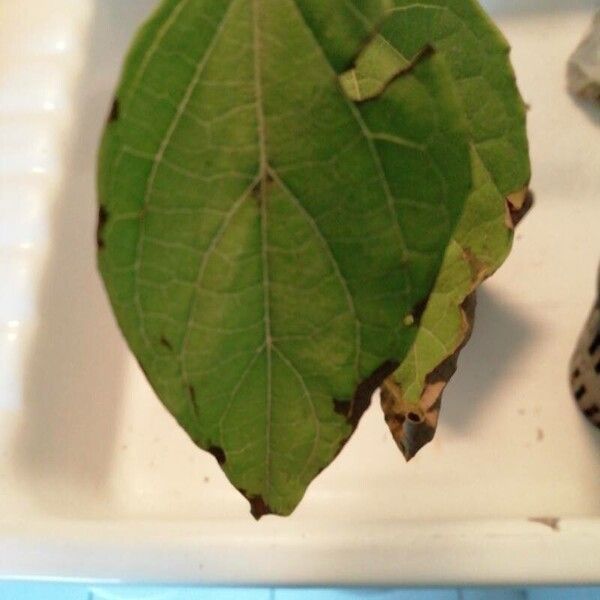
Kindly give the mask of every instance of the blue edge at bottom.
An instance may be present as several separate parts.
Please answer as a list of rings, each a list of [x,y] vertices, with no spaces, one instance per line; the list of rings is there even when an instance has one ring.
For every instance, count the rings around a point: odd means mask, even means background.
[[[26,582],[0,582],[0,600],[210,600],[413,600],[600,600],[600,587],[542,588],[492,588],[398,589],[306,588],[234,588],[212,587],[144,586],[116,586],[108,585]]]

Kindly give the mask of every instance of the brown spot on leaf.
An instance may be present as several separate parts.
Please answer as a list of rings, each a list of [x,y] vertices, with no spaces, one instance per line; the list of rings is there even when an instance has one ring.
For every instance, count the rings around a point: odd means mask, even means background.
[[[381,403],[386,421],[399,448],[407,460],[411,460],[419,451],[434,438],[438,423],[441,404],[442,394],[449,381],[456,371],[458,358],[460,353],[469,340],[472,332],[476,304],[474,292],[465,299],[461,306],[463,321],[462,341],[458,348],[425,377],[425,387],[417,404],[407,402],[404,397],[403,391],[392,375],[386,379],[381,388]]]
[[[254,199],[259,206],[265,196],[268,195],[275,182],[271,173],[268,170],[261,179],[255,184],[250,193],[250,197]]]
[[[466,247],[463,250],[463,254],[469,266],[471,272],[472,286],[474,290],[477,287],[487,278],[493,273],[489,265],[480,260],[473,252],[470,248]]]
[[[237,488],[240,494],[242,494],[250,504],[251,514],[258,522],[262,517],[274,513],[271,509],[260,495],[253,495],[248,493],[245,489],[241,488]]]
[[[160,339],[160,344],[164,347],[171,351],[173,351],[173,347],[172,345],[167,338],[163,335]]]
[[[506,218],[506,225],[511,229],[515,229],[534,205],[534,193],[526,187],[526,188],[508,196],[506,200],[507,211]]]
[[[226,463],[226,455],[223,449],[217,446],[210,446],[207,451],[214,456],[218,463],[222,466]]]
[[[97,243],[97,247],[99,250],[104,249],[105,245],[102,234],[108,220],[109,215],[106,209],[103,205],[100,205],[99,209],[97,226],[96,237]]]
[[[111,107],[111,109],[108,118],[108,123],[112,123],[117,121],[119,119],[120,113],[120,104],[118,98],[115,98]]]
[[[560,518],[554,517],[532,517],[527,520],[533,523],[537,523],[548,527],[556,532],[560,531]]]

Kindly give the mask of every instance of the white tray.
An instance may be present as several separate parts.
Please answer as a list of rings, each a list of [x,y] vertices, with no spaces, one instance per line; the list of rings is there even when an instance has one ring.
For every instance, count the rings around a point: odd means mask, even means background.
[[[120,338],[96,272],[94,167],[97,142],[129,36],[154,2],[147,0],[0,0],[0,447],[0,576],[89,578],[244,583],[356,583],[391,584],[600,583],[600,435],[578,413],[567,389],[567,363],[592,300],[600,243],[600,116],[582,110],[564,93],[565,62],[590,21],[595,2],[554,1],[488,2],[514,47],[514,60],[525,99],[531,104],[530,125],[537,206],[519,230],[513,257],[481,293],[476,331],[447,393],[438,438],[409,465],[405,465],[387,430],[376,402],[337,461],[313,483],[296,514],[287,520],[269,516],[256,524],[249,515],[246,501],[230,487],[210,456],[196,450],[154,397]]]

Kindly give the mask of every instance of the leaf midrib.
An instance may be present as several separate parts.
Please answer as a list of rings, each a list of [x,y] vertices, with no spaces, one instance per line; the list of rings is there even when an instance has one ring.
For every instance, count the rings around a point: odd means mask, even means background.
[[[265,474],[266,496],[270,494],[272,459],[271,447],[272,421],[272,355],[273,347],[271,317],[270,279],[268,249],[268,231],[267,180],[268,170],[267,147],[267,136],[263,101],[262,62],[261,58],[262,44],[259,19],[260,0],[252,0],[254,75],[256,110],[259,150],[260,206],[261,232],[261,253],[263,288],[263,312],[266,362],[266,413]]]

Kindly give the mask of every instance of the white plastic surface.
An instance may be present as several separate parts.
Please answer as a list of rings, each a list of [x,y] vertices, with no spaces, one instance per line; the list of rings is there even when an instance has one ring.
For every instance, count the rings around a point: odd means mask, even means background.
[[[589,24],[596,2],[557,0],[488,3],[513,46],[513,56],[521,88],[528,103],[537,205],[518,232],[513,256],[480,294],[475,335],[460,359],[460,370],[445,395],[441,426],[435,441],[407,466],[396,449],[376,402],[339,458],[314,482],[297,512],[287,520],[270,516],[255,524],[244,499],[229,486],[212,457],[197,450],[156,400],[118,333],[96,271],[94,165],[98,138],[110,103],[122,56],[136,25],[154,3],[150,0],[0,0],[0,457],[0,575],[204,582],[431,584],[444,583],[600,583],[600,433],[588,426],[570,398],[567,382],[568,359],[591,304],[600,249],[600,111],[579,108],[565,93],[564,71],[568,57]],[[531,519],[550,518],[554,528]]]

